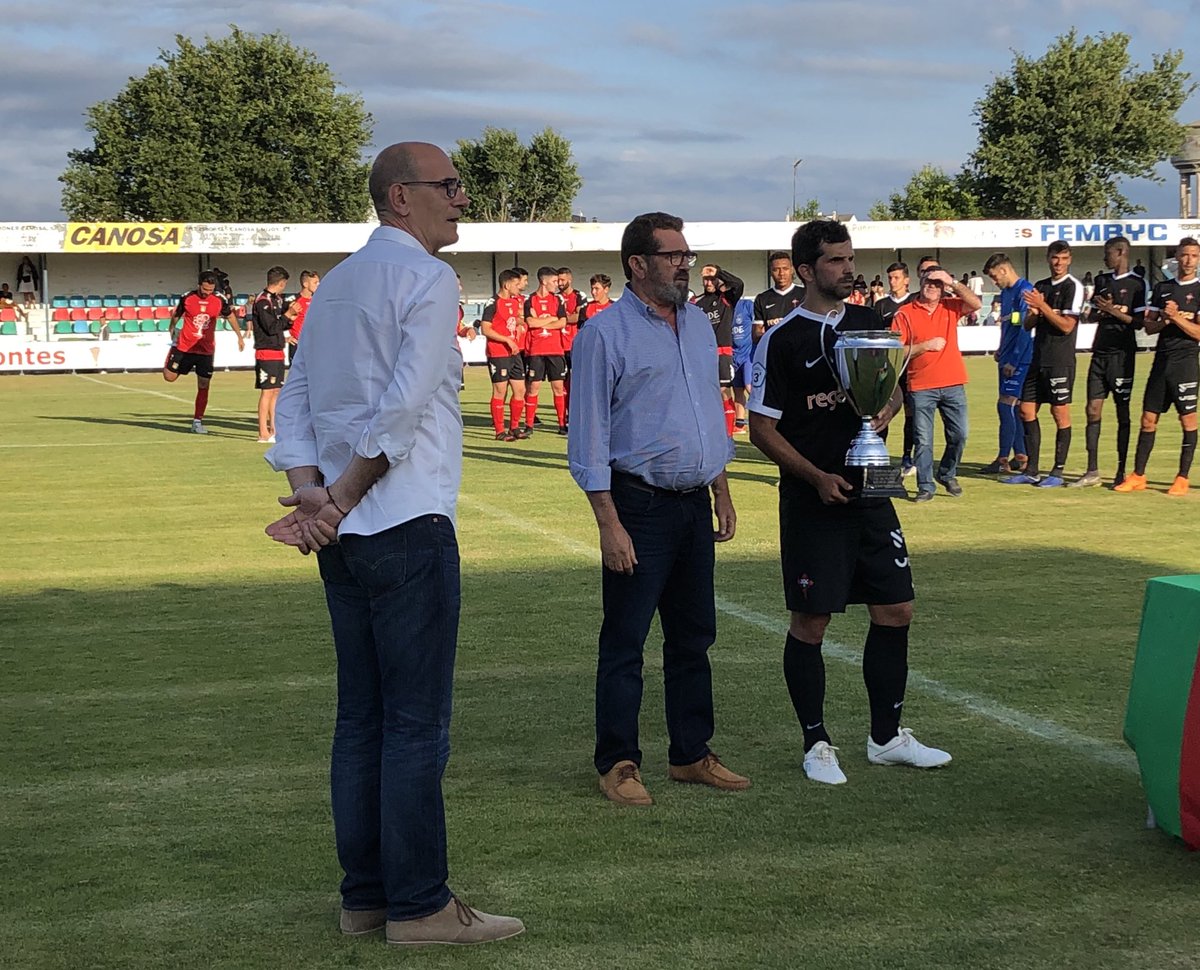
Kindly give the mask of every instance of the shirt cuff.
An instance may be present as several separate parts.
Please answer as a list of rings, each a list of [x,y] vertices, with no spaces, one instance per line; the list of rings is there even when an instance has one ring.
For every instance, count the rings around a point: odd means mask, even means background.
[[[610,466],[583,466],[572,463],[570,469],[571,475],[584,492],[597,492],[610,491],[612,470]]]
[[[384,454],[387,458],[390,466],[404,460],[411,451],[411,445],[402,451],[393,448],[392,434],[384,433],[377,435],[368,426],[363,432],[355,449],[355,453],[364,458],[371,459]]]
[[[319,465],[318,453],[315,441],[308,440],[304,441],[284,441],[277,444],[265,452],[264,457],[272,469],[278,472],[285,472],[294,468]]]

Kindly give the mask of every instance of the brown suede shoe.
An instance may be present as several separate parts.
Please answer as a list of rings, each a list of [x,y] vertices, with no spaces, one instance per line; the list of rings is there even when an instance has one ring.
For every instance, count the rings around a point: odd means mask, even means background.
[[[598,777],[600,789],[609,800],[621,805],[632,806],[647,806],[653,804],[653,800],[642,783],[638,767],[631,759],[618,762],[609,772]]]
[[[487,914],[475,910],[460,901],[455,895],[441,911],[426,917],[407,921],[388,920],[386,924],[386,943],[393,945],[405,946],[446,945],[469,945],[497,941],[520,935],[525,929],[523,922],[517,918]]]
[[[350,936],[358,936],[367,935],[383,929],[387,921],[387,908],[353,911],[342,908],[340,919],[340,927],[342,934]]]
[[[698,761],[686,766],[669,766],[669,776],[671,780],[686,783],[703,784],[723,790],[743,790],[749,788],[751,783],[748,778],[735,774],[723,765],[716,754],[710,751],[706,756]]]

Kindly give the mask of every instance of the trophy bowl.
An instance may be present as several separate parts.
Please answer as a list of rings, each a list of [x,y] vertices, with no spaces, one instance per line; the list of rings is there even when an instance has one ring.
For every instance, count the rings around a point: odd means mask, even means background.
[[[847,401],[862,420],[862,429],[852,441],[846,456],[846,466],[852,472],[862,469],[861,477],[856,474],[850,479],[855,488],[854,497],[907,497],[899,468],[892,465],[885,442],[872,425],[891,400],[909,356],[909,348],[898,333],[888,330],[835,332],[833,343],[825,342],[828,363]]]

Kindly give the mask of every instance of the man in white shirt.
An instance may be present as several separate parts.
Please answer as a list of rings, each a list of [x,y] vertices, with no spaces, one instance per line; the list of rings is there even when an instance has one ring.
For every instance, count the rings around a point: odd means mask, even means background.
[[[462,423],[457,394],[462,362],[454,335],[458,295],[454,270],[431,254],[457,240],[457,222],[469,201],[451,160],[433,144],[401,143],[383,150],[372,167],[369,190],[381,223],[364,247],[328,272],[308,311],[304,337],[276,408],[277,445],[265,455],[274,469],[286,472],[294,494],[279,501],[293,511],[267,528],[269,535],[306,553],[315,550],[325,588],[337,655],[338,707],[332,752],[331,786],[337,853],[343,869],[341,932],[357,936],[385,929],[388,944],[482,943],[516,935],[525,929],[520,920],[475,912],[447,888],[447,853],[441,778],[448,759],[451,691],[460,601],[459,561],[454,522],[461,471]]]

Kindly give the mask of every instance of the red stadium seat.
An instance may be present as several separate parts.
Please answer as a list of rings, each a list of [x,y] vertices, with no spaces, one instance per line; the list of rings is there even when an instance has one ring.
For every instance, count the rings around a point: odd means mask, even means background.
[[[172,314],[174,307],[172,306],[160,306],[154,308],[155,318],[161,320],[169,320]]]
[[[53,322],[65,322],[69,320],[69,310],[66,308],[53,308],[51,318]]]
[[[87,317],[87,309],[80,307],[72,307],[69,312],[69,319],[74,322],[82,321],[86,321]]]
[[[0,322],[15,322],[17,318],[15,309],[8,307],[0,309]]]
[[[87,321],[99,321],[103,319],[104,309],[98,307],[87,308]]]
[[[107,321],[114,321],[120,319],[120,312],[119,308],[113,307],[108,307],[104,309],[104,315],[103,319]]]
[[[136,318],[141,321],[150,320],[154,318],[154,312],[153,308],[149,306],[139,307],[136,310]]]
[[[133,307],[123,307],[120,311],[120,319],[124,321],[131,321],[137,319],[137,310]]]

